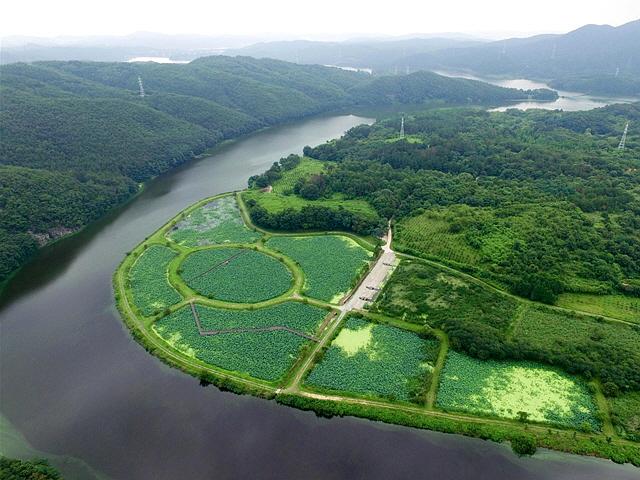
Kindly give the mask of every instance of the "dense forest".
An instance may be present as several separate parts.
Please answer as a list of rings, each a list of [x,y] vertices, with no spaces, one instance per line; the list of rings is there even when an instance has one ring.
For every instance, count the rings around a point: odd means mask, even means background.
[[[355,105],[376,105],[394,103],[496,104],[533,96],[544,99],[555,96],[554,92],[505,89],[482,83],[421,74],[394,80],[319,66],[303,66],[272,60],[217,56],[198,59],[187,65],[144,63],[52,62],[6,65],[1,68],[0,157],[0,282],[35,251],[39,245],[80,228],[128,198],[138,190],[138,184],[188,160],[224,140],[288,120]],[[145,96],[140,96],[138,79],[142,80]]]
[[[640,138],[631,128],[625,151],[616,148],[627,120],[632,124],[640,123],[640,104],[616,105],[585,112],[510,111],[495,114],[477,109],[440,109],[405,117],[405,138],[398,137],[399,117],[372,125],[353,128],[340,140],[305,149],[305,155],[328,162],[326,172],[300,179],[294,192],[307,199],[327,198],[339,194],[346,199],[366,199],[382,218],[392,218],[396,225],[397,249],[420,256],[434,258],[484,277],[524,297],[553,304],[561,292],[640,295]],[[271,225],[279,223],[271,216]]]

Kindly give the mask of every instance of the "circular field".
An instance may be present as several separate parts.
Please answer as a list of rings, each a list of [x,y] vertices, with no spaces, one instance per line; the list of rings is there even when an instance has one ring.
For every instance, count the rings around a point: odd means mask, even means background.
[[[233,248],[218,248],[198,251],[188,255],[180,266],[179,273],[182,279],[190,288],[203,295],[213,299],[229,302],[240,303],[256,303],[276,297],[286,292],[291,286],[293,279],[292,274],[284,264],[275,258],[260,252],[249,249]]]

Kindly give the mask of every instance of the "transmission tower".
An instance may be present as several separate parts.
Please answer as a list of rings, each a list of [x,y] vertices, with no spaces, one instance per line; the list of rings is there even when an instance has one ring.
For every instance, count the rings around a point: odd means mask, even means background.
[[[623,134],[619,144],[618,147],[619,150],[624,150],[626,141],[627,134],[628,132],[629,123],[628,121],[623,132]]]
[[[400,137],[402,140],[405,136],[404,123],[404,117],[403,115],[401,121],[400,133]]]
[[[138,76],[139,93],[140,97],[145,97],[145,93],[142,80],[140,76]]]

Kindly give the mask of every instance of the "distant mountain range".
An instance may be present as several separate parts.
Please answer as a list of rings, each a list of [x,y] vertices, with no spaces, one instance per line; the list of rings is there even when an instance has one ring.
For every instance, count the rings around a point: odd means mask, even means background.
[[[350,43],[322,42],[278,42],[262,43],[226,52],[228,53],[273,58],[302,63],[315,63],[370,68],[376,73],[405,73],[417,70],[454,70],[479,74],[531,78],[549,82],[556,88],[574,89],[588,93],[637,96],[640,92],[640,19],[617,27],[605,25],[587,25],[566,34],[550,34],[488,42],[482,42],[454,39],[416,39]]]

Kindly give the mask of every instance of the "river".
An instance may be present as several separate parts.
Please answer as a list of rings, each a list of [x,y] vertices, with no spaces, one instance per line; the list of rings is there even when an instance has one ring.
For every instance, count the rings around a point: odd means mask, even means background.
[[[607,461],[543,451],[532,458],[516,458],[507,446],[464,437],[417,430],[351,418],[326,419],[261,399],[222,392],[213,387],[201,387],[197,380],[163,364],[135,342],[122,323],[114,306],[111,277],[124,254],[180,210],[206,196],[244,187],[248,176],[263,171],[281,156],[341,135],[346,129],[372,119],[348,115],[318,117],[263,131],[220,148],[213,155],[190,163],[152,181],[137,198],[80,233],[47,248],[15,277],[0,300],[0,404],[2,415],[2,451],[7,452],[37,452],[52,459],[70,478],[154,479],[297,478],[355,478],[380,479],[436,476],[440,479],[637,479],[639,470]]]
[[[513,79],[507,79],[492,77],[482,77],[466,73],[446,71],[434,71],[443,76],[463,78],[482,81],[488,83],[507,88],[528,89],[539,89],[544,88],[558,91],[558,98],[554,101],[549,102],[531,101],[518,102],[510,105],[500,106],[489,110],[492,111],[505,111],[510,108],[523,110],[539,108],[537,109],[575,111],[588,110],[605,106],[614,103],[626,103],[638,101],[638,99],[622,97],[604,97],[594,96],[578,92],[566,91],[556,89],[542,82],[532,80],[523,78]]]

